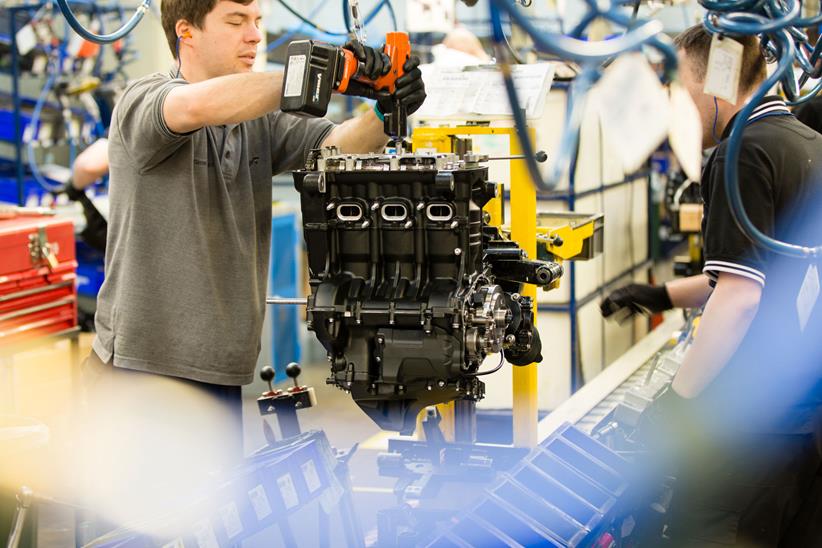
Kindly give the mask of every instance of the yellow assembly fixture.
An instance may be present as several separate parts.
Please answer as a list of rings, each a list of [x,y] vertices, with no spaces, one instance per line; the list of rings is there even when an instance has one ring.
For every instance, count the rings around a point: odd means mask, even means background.
[[[510,237],[533,259],[537,257],[536,190],[530,179],[525,161],[510,161],[510,194],[511,212]],[[532,447],[537,444],[538,407],[537,390],[538,386],[537,363],[513,368],[513,440],[515,446]],[[491,127],[483,125],[452,127],[419,127],[414,130],[412,140],[414,152],[429,150],[433,152],[457,152],[463,142],[461,138],[479,135],[497,135],[508,138],[510,156],[517,156],[522,154],[515,127]],[[485,211],[490,217],[490,224],[501,225],[503,212],[501,192],[485,206]],[[531,297],[534,303],[535,322],[537,309],[536,286],[525,284],[521,295]],[[453,424],[447,425],[444,420],[441,426],[447,439],[453,436]],[[441,414],[445,419],[454,414],[446,411]],[[533,140],[533,129],[530,133]]]

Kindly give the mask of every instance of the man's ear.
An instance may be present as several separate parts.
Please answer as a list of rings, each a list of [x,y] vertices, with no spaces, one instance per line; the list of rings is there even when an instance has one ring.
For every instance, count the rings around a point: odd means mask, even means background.
[[[175,26],[175,32],[179,40],[180,39],[188,39],[192,38],[191,32],[192,28],[191,24],[187,21],[183,19],[178,20]]]

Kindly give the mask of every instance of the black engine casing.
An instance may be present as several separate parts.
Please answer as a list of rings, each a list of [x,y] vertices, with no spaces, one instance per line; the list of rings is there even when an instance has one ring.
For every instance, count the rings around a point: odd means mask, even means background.
[[[330,382],[349,392],[357,403],[381,428],[411,433],[418,412],[426,406],[462,398],[481,399],[485,386],[475,375],[486,354],[503,351],[511,363],[529,363],[541,360],[539,337],[533,326],[532,302],[517,294],[521,286],[517,279],[503,280],[498,265],[513,264],[511,255],[538,269],[554,268],[546,285],[562,274],[559,265],[527,261],[518,247],[485,223],[482,207],[496,195],[496,185],[487,182],[487,166],[459,161],[452,155],[339,155],[333,148],[314,152],[307,170],[294,172],[295,187],[300,193],[311,291],[307,308],[307,324],[326,349],[331,366]]]

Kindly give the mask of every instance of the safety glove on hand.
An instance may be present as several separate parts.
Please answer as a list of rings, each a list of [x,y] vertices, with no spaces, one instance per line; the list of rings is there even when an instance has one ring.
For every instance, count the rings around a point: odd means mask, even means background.
[[[73,180],[69,179],[60,189],[52,193],[55,197],[55,198],[61,194],[65,194],[69,199],[70,201],[74,202],[80,200],[85,196],[85,192],[76,188],[73,184]]]
[[[681,396],[669,385],[660,395],[643,410],[638,422],[634,438],[646,453],[648,469],[655,468],[657,473],[672,473],[683,466],[694,466],[717,445],[717,430],[707,409],[696,401]]]
[[[403,66],[404,73],[396,82],[396,91],[392,94],[382,93],[378,95],[377,104],[377,109],[384,115],[392,111],[394,107],[394,101],[399,100],[400,104],[405,107],[406,114],[409,115],[415,112],[420,108],[427,97],[421,71],[419,68],[420,62],[419,57],[412,55],[405,62]]]
[[[672,309],[673,306],[665,286],[654,286],[643,284],[636,284],[632,283],[614,291],[599,304],[603,317],[608,318],[616,314],[616,319],[621,322],[638,313],[648,314],[661,312]]]
[[[391,68],[391,61],[387,54],[384,53],[383,48],[374,48],[364,45],[360,41],[352,40],[344,44],[343,48],[352,52],[354,56],[361,64],[360,68],[356,76],[374,81],[387,74]],[[369,97],[374,95],[374,90],[365,84],[352,79],[344,94],[347,95]]]

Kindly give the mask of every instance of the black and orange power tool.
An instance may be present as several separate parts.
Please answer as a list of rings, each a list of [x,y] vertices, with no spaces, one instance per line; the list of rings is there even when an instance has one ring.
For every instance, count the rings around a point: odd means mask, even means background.
[[[322,42],[307,40],[291,42],[288,48],[280,110],[294,114],[320,117],[325,115],[333,92],[346,93],[354,80],[362,85],[363,93],[358,91],[357,95],[376,100],[380,94],[393,94],[396,88],[396,80],[404,74],[403,66],[411,53],[410,41],[407,32],[391,32],[386,35],[386,41],[383,52],[390,58],[391,66],[390,71],[376,80],[368,80],[361,75],[361,64],[350,50]],[[407,136],[407,115],[399,101],[394,101],[392,111],[384,113],[386,134],[394,138],[403,138]]]

